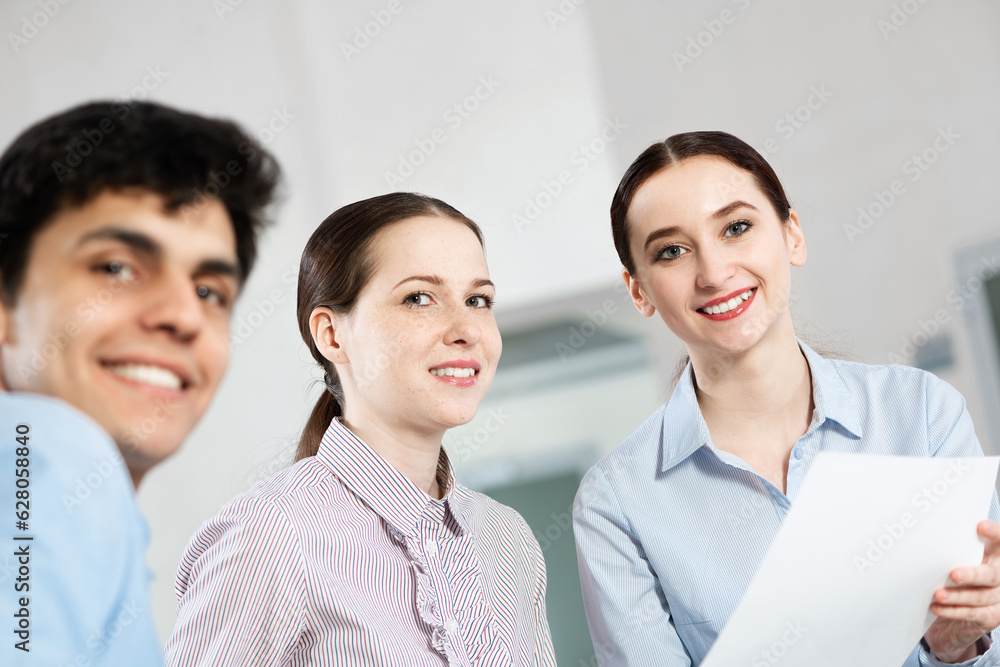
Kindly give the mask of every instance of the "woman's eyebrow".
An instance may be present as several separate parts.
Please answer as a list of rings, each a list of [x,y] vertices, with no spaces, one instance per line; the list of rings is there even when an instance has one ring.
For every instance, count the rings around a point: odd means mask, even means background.
[[[675,226],[655,230],[648,235],[644,245],[644,250],[648,249],[650,245],[660,238],[672,236],[680,232],[680,227]]]
[[[757,208],[748,202],[741,200],[737,200],[722,207],[712,215],[712,218],[716,219],[728,216],[730,214],[736,210],[746,207],[759,212]]]
[[[425,282],[439,286],[443,284],[443,280],[439,276],[429,275],[416,275],[405,278],[395,285],[392,289],[396,289],[401,285],[407,282],[414,281],[420,281]]]

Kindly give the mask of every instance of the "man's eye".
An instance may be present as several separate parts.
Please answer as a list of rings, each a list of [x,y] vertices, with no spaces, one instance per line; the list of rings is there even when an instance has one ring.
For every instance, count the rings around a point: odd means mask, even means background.
[[[100,269],[120,281],[132,281],[136,276],[136,272],[131,266],[117,261],[111,261],[100,266]]]
[[[229,300],[220,292],[203,285],[199,285],[196,290],[198,296],[201,299],[212,305],[219,306],[226,306]]]

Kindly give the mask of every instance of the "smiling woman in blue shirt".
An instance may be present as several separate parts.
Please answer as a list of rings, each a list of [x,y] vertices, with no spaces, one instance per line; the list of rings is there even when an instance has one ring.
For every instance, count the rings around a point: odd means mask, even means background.
[[[637,309],[648,318],[657,313],[686,346],[690,359],[669,400],[618,448],[592,468],[582,482],[575,505],[574,520],[585,605],[598,660],[603,666],[698,665],[736,608],[798,492],[812,458],[821,451],[922,456],[982,456],[963,397],[956,390],[927,372],[900,366],[876,366],[825,359],[796,338],[788,306],[792,267],[805,264],[806,244],[798,218],[771,166],[748,144],[723,132],[690,132],[653,144],[634,161],[620,183],[611,207],[612,229],[626,284]],[[939,589],[928,603],[937,618],[905,666],[956,664],[1000,665],[1000,649],[991,646],[991,634],[1000,623],[1000,524],[983,520],[977,530],[986,543],[984,564],[950,572],[955,588]],[[995,521],[998,511],[995,493],[990,514]]]

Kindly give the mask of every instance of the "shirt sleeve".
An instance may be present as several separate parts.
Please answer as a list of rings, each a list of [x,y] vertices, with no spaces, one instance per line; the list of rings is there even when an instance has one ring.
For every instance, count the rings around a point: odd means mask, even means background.
[[[518,521],[521,532],[533,561],[534,578],[533,601],[531,615],[533,636],[532,641],[532,666],[537,667],[556,667],[556,661],[547,616],[545,600],[547,581],[546,567],[543,555],[536,539],[522,517],[518,516]]]
[[[201,527],[191,540],[181,561],[176,582],[178,606],[175,628],[165,648],[166,662],[169,667],[236,665],[243,667],[285,665],[300,648],[306,628],[305,568],[298,536],[285,515],[273,503],[254,497],[241,497],[231,503]]]
[[[931,455],[945,457],[978,457],[983,455],[982,447],[975,433],[973,422],[967,409],[965,399],[953,386],[928,373],[925,389],[928,443]],[[996,645],[1000,637],[1000,630],[995,630],[991,633],[992,645],[985,654],[973,660],[957,664],[979,667],[1000,667],[1000,648]],[[907,662],[905,667],[941,667],[952,663],[943,663],[918,646]],[[1000,521],[1000,507],[995,489],[990,504],[988,518],[994,521]]]
[[[9,630],[0,654],[0,664],[8,667],[69,664],[102,667],[125,664],[147,667],[162,666],[162,658],[151,615],[148,572],[143,559],[148,535],[135,501],[133,486],[115,444],[94,422],[70,407],[50,399],[0,396],[0,471],[3,487],[0,497],[0,513],[14,529],[15,510],[28,512],[24,528],[9,533],[0,560],[0,612],[14,631]]]
[[[574,504],[574,527],[585,610],[598,664],[604,667],[644,667],[655,664],[664,667],[689,667],[691,660],[675,628],[655,575],[645,557],[641,546],[622,512],[611,484],[599,468],[594,468],[584,478]]]

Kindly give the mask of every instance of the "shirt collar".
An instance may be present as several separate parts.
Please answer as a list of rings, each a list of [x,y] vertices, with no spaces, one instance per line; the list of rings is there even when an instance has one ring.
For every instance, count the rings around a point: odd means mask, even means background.
[[[663,425],[661,433],[661,472],[667,471],[710,442],[707,426],[701,414],[693,384],[691,364],[689,360],[663,412]],[[799,339],[798,343],[808,363],[812,377],[813,395],[815,409],[809,431],[817,429],[828,419],[835,421],[856,437],[861,437],[862,431],[860,416],[848,389],[835,364],[819,355]]]
[[[449,460],[443,446],[439,456],[437,471],[438,484],[446,491],[443,500],[433,499],[366,444],[337,419],[333,419],[322,440],[317,456],[350,490],[397,531],[411,537],[417,536],[419,523],[430,521],[443,524],[451,513],[462,532],[468,532],[468,525],[462,513],[452,511],[455,480]]]
[[[799,345],[809,364],[813,380],[815,411],[815,417],[810,428],[819,427],[827,418],[835,421],[856,437],[860,438],[862,434],[861,416],[849,390],[834,361],[825,359],[800,340]]]

